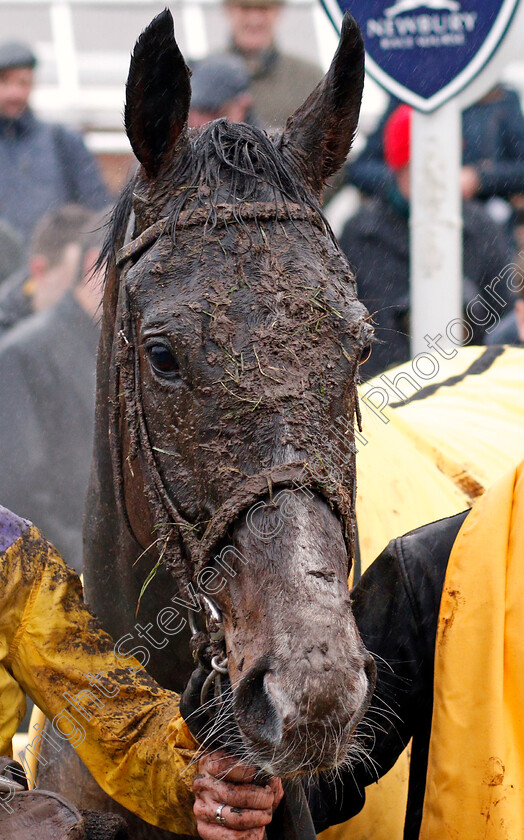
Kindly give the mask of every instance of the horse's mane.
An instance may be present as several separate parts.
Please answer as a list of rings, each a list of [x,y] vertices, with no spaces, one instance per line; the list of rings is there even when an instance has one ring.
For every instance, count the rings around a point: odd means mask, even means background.
[[[169,204],[169,218],[174,237],[177,220],[182,210],[189,205],[193,208],[207,207],[209,211],[206,227],[212,231],[217,219],[216,208],[219,203],[230,203],[239,210],[235,213],[238,222],[242,223],[242,208],[250,202],[273,202],[283,204],[291,202],[312,210],[322,216],[320,205],[307,186],[298,167],[291,157],[282,153],[282,137],[272,141],[263,130],[243,123],[231,123],[225,119],[218,119],[197,132],[190,132],[178,156],[174,155],[172,174],[173,192]],[[115,207],[108,225],[108,231],[100,259],[100,264],[107,263],[120,243],[132,208],[135,175],[124,189]]]

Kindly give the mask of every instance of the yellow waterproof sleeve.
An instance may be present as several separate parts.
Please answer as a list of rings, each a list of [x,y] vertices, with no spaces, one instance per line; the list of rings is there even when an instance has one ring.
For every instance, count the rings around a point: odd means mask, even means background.
[[[58,746],[67,739],[78,753],[98,783],[107,794],[151,824],[179,834],[197,835],[192,809],[193,799],[192,786],[197,766],[190,763],[197,745],[179,714],[177,695],[160,687],[143,671],[137,660],[127,658],[124,663],[116,657],[112,638],[101,629],[84,604],[80,580],[35,527],[0,508],[0,512],[11,517],[7,529],[15,537],[6,548],[4,523],[0,522],[0,754],[9,752],[11,739],[24,713],[24,690],[53,722],[52,737]]]
[[[434,706],[421,839],[450,838],[464,840],[511,840],[524,837],[524,463],[495,485],[476,505],[466,520],[456,540],[450,557],[440,609],[435,658]]]

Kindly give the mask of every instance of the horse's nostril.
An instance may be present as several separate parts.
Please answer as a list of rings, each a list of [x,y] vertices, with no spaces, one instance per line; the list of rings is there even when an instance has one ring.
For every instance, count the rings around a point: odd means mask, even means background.
[[[236,691],[234,703],[236,718],[241,728],[253,741],[268,744],[274,747],[279,745],[282,739],[282,721],[281,716],[266,686],[265,678],[268,672],[267,663],[263,661],[249,671],[240,682]]]

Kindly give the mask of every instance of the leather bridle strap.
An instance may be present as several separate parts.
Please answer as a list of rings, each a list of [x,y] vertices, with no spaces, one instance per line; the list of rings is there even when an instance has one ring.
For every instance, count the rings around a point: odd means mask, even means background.
[[[215,548],[225,535],[231,523],[267,496],[272,496],[285,489],[295,492],[313,491],[320,495],[333,507],[344,522],[350,507],[350,497],[345,498],[340,488],[330,492],[327,481],[323,482],[311,469],[307,461],[298,461],[274,466],[267,471],[247,477],[239,489],[234,492],[218,509],[209,522],[203,535],[192,552],[193,574],[194,578],[209,562]],[[352,553],[352,546],[348,545],[348,550]]]
[[[272,821],[267,827],[265,832],[266,840],[316,840],[317,835],[315,830],[305,792],[299,779],[288,779],[283,781],[284,798],[275,813]]]
[[[137,237],[126,244],[118,251],[116,258],[116,263],[117,269],[121,267],[130,259],[137,257],[157,240],[164,233],[168,221],[168,217],[164,217],[153,224]]]
[[[183,210],[173,220],[166,216],[155,222],[135,238],[125,244],[116,254],[116,265],[119,269],[130,260],[138,257],[149,247],[163,235],[168,233],[168,228],[180,230],[195,227],[225,227],[229,224],[241,224],[247,222],[289,221],[293,222],[304,221],[314,225],[327,236],[329,229],[321,215],[312,208],[294,203],[282,203],[275,208],[275,204],[271,202],[243,202],[236,204],[218,204],[212,208],[200,206]]]

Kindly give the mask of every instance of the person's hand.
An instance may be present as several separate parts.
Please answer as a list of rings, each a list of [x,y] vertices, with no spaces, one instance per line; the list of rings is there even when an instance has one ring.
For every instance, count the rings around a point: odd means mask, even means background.
[[[194,781],[195,803],[194,807],[199,835],[203,840],[262,840],[265,828],[271,821],[275,810],[283,796],[281,780],[273,777],[264,787],[253,783],[258,770],[240,763],[239,760],[222,751],[218,751],[203,755],[199,762],[199,774]]]
[[[462,197],[466,200],[470,200],[476,196],[480,188],[480,178],[476,169],[471,166],[463,166],[461,170],[461,187]]]

